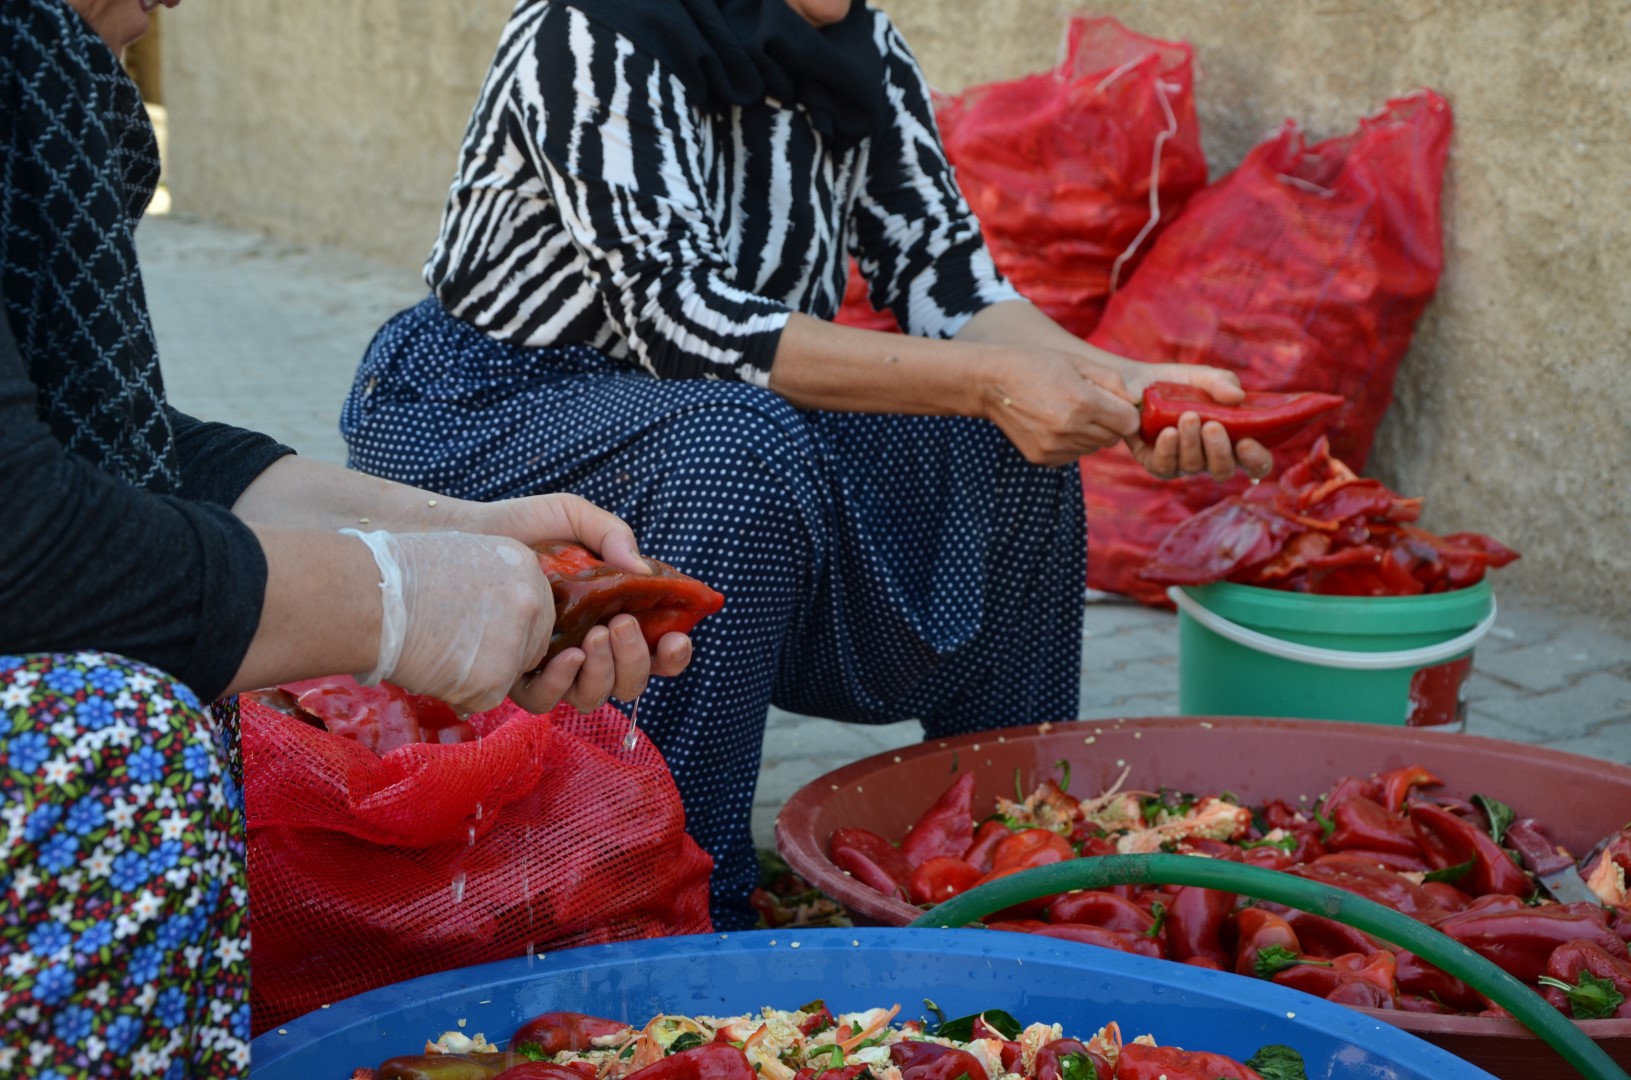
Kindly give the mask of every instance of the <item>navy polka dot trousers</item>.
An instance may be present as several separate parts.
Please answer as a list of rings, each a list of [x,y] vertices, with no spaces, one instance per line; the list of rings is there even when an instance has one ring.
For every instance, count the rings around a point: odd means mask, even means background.
[[[929,738],[1077,716],[1086,531],[1077,469],[1033,467],[989,422],[960,418],[801,411],[768,390],[737,382],[657,379],[585,347],[526,349],[502,343],[445,313],[431,297],[385,324],[363,359],[340,421],[353,468],[454,496],[486,501],[546,492],[576,492],[628,520],[645,552],[709,583],[727,598],[723,610],[697,626],[691,666],[678,678],[654,680],[640,703],[640,724],[664,754],[682,796],[690,833],[713,858],[713,916],[718,929],[750,927],[754,917],[746,901],[758,874],[749,821],[769,706],[861,724],[920,719]],[[835,746],[834,767],[853,759]]]

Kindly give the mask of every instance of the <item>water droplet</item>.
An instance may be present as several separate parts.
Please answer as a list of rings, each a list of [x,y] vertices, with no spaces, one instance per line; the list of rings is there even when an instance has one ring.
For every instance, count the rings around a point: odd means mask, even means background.
[[[466,881],[466,875],[462,870],[455,873],[452,882],[452,893],[455,903],[462,903],[465,891]]]
[[[639,696],[637,696],[631,704],[630,725],[622,744],[624,752],[631,751],[636,745],[638,733],[638,720]]]

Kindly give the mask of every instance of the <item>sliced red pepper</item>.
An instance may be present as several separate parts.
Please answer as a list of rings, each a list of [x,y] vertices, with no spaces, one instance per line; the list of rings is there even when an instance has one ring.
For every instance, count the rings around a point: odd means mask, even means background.
[[[1420,842],[1423,854],[1434,869],[1444,869],[1472,864],[1465,874],[1451,883],[1464,891],[1476,895],[1492,893],[1526,896],[1535,890],[1530,878],[1489,834],[1461,817],[1426,802],[1416,802],[1409,807],[1409,816]]]
[[[869,1067],[863,1063],[835,1068],[825,1068],[806,1066],[796,1072],[793,1080],[859,1080],[865,1074],[869,1075]]]
[[[720,610],[725,597],[705,584],[656,559],[645,559],[653,573],[641,576],[607,564],[580,545],[562,541],[545,544],[537,548],[540,565],[551,587],[555,608],[555,623],[545,660],[566,649],[580,646],[589,630],[623,612],[637,619],[648,646],[654,649],[664,632],[689,632],[703,618]]]
[[[953,856],[961,858],[973,843],[973,799],[975,780],[974,773],[964,772],[959,775],[937,800],[908,831],[899,850],[913,868],[936,856]]]
[[[989,872],[993,867],[994,852],[999,843],[1012,834],[1013,830],[1003,821],[996,819],[989,819],[981,824],[975,831],[972,844],[962,857],[964,861],[974,866],[983,873]]]
[[[1064,1080],[1067,1067],[1078,1061],[1085,1061],[1091,1064],[1099,1080],[1112,1080],[1113,1071],[1107,1059],[1096,1052],[1089,1049],[1077,1039],[1066,1037],[1047,1042],[1037,1051],[1032,1074],[1033,1080]],[[1079,1077],[1084,1070],[1072,1067],[1069,1071],[1072,1077]]]
[[[1278,443],[1315,417],[1338,408],[1344,404],[1342,396],[1313,392],[1276,392],[1248,391],[1243,401],[1235,404],[1220,404],[1202,389],[1181,383],[1155,382],[1146,387],[1142,396],[1140,433],[1145,442],[1154,442],[1164,428],[1175,427],[1184,413],[1196,412],[1203,422],[1217,421],[1225,426],[1231,441],[1251,438],[1268,447]]]
[[[1231,498],[1221,501],[1176,525],[1165,537],[1147,564],[1139,570],[1139,578],[1161,584],[1198,585],[1229,579],[1274,558],[1297,527],[1280,514],[1257,504]]]
[[[845,827],[834,830],[828,844],[833,864],[857,880],[883,894],[905,899],[908,882],[913,868],[902,853],[883,837],[862,828]]]
[[[1421,849],[1410,821],[1401,815],[1390,812],[1378,803],[1359,794],[1343,800],[1330,814],[1335,828],[1325,839],[1326,846],[1334,851],[1357,848],[1371,851],[1388,852],[1420,858]]]
[[[1058,924],[1065,923],[1097,926],[1119,931],[1148,934],[1155,924],[1155,919],[1150,913],[1131,901],[1118,895],[1100,890],[1086,890],[1062,895],[1047,910],[1048,921]]]
[[[1305,963],[1290,967],[1274,975],[1273,982],[1343,1004],[1383,1009],[1395,1009],[1397,1002],[1396,963],[1392,952],[1381,950],[1367,955],[1355,953],[1341,955],[1319,963]]]
[[[382,756],[400,747],[415,744],[453,744],[474,741],[476,730],[447,704],[435,698],[411,693],[387,681],[371,687],[362,686],[347,674],[281,684],[278,689],[292,696],[302,719],[371,750]]]
[[[1381,803],[1390,814],[1402,814],[1409,796],[1417,787],[1442,786],[1443,780],[1421,765],[1411,765],[1377,773],[1374,779],[1381,789]]]
[[[1254,906],[1242,909],[1236,915],[1237,941],[1233,969],[1237,974],[1258,977],[1257,962],[1263,950],[1276,947],[1300,954],[1302,947],[1295,931],[1286,919],[1261,907]]]
[[[626,1080],[753,1080],[758,1080],[758,1073],[741,1049],[729,1043],[711,1042],[669,1055],[628,1075]]]
[[[890,1059],[899,1069],[903,1080],[957,1080],[965,1073],[970,1080],[989,1080],[989,1075],[979,1060],[967,1051],[936,1043],[914,1040],[905,1040],[890,1045]]]
[[[1066,838],[1050,829],[1030,828],[1020,830],[998,843],[993,855],[993,870],[1035,868],[1075,858],[1075,852]]]
[[[572,1011],[551,1011],[539,1015],[527,1021],[512,1034],[510,1045],[517,1048],[525,1044],[534,1044],[545,1056],[553,1056],[562,1052],[591,1049],[593,1039],[631,1032],[630,1024]]]
[[[908,898],[915,904],[930,905],[946,901],[973,887],[983,876],[981,871],[960,858],[942,855],[931,858],[912,870],[907,885]]]
[[[1401,992],[1426,996],[1437,1000],[1457,1011],[1478,1012],[1487,1006],[1486,1000],[1463,981],[1422,959],[1411,951],[1403,950],[1395,954],[1397,986]]]
[[[1469,910],[1445,918],[1437,929],[1481,955],[1523,982],[1532,983],[1546,972],[1551,953],[1565,944],[1586,941],[1600,945],[1610,956],[1622,961],[1627,959],[1627,945],[1609,928],[1601,906],[1584,903],[1544,905],[1507,910]]]
[[[1383,948],[1385,944],[1357,929],[1331,919],[1299,911],[1286,911],[1283,916],[1296,933],[1306,955],[1322,958],[1330,958],[1352,952],[1367,954]]]
[[[1600,945],[1589,941],[1578,941],[1559,946],[1548,959],[1542,992],[1555,1007],[1576,1019],[1631,1019],[1631,962],[1611,954]]]
[[[1121,1047],[1114,1080],[1227,1080],[1262,1080],[1261,1074],[1240,1062],[1221,1054],[1186,1050],[1170,1046],[1150,1046],[1139,1043],[1126,1043]]]
[[[1234,959],[1223,945],[1222,938],[1225,923],[1237,900],[1236,894],[1193,886],[1181,886],[1176,890],[1173,900],[1166,910],[1164,930],[1169,954],[1174,960],[1185,961],[1195,957],[1207,958],[1227,969]]]
[[[1324,856],[1309,864],[1293,868],[1290,873],[1339,888],[1385,905],[1430,925],[1436,925],[1448,915],[1420,886],[1395,872],[1379,867],[1375,863],[1347,854],[1337,853]]]

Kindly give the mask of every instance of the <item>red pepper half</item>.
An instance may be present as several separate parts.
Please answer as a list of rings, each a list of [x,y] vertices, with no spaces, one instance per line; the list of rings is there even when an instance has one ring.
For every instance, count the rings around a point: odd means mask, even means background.
[[[1068,923],[1097,926],[1119,931],[1148,934],[1156,922],[1150,913],[1131,901],[1115,894],[1099,890],[1085,890],[1063,895],[1048,908],[1047,915],[1051,923]]]
[[[914,904],[925,905],[937,904],[950,899],[973,887],[984,876],[980,870],[957,857],[941,855],[930,858],[912,870],[907,887],[908,897]]]
[[[445,703],[433,697],[412,694],[386,681],[371,687],[363,687],[347,674],[283,684],[278,688],[293,697],[301,719],[323,727],[338,736],[358,743],[382,756],[402,746],[419,743],[452,744],[472,741],[477,737],[474,728]]]
[[[591,1049],[593,1039],[630,1032],[630,1024],[572,1011],[551,1011],[539,1015],[525,1022],[511,1037],[511,1046],[518,1048],[524,1044],[533,1044],[547,1057],[566,1051],[579,1051]]]
[[[1145,441],[1153,442],[1164,428],[1175,427],[1185,412],[1196,412],[1203,423],[1216,420],[1226,428],[1232,442],[1249,437],[1266,446],[1277,443],[1315,417],[1340,407],[1345,399],[1339,395],[1311,392],[1247,392],[1242,402],[1233,405],[1216,402],[1205,390],[1184,384],[1157,381],[1146,387],[1142,396],[1140,434]]]
[[[1466,892],[1476,895],[1493,893],[1526,896],[1534,891],[1534,885],[1528,876],[1486,832],[1464,819],[1441,808],[1418,800],[1409,807],[1409,816],[1428,862],[1436,869],[1446,869],[1471,864],[1468,870],[1451,883]]]
[[[1064,1037],[1045,1044],[1037,1051],[1032,1074],[1033,1080],[1062,1080],[1068,1066],[1074,1063],[1072,1059],[1080,1059],[1091,1063],[1099,1080],[1111,1080],[1113,1072],[1107,1059],[1088,1048],[1077,1039]],[[1081,1070],[1071,1069],[1071,1075],[1080,1076]]]
[[[664,632],[689,632],[703,618],[720,610],[725,597],[705,584],[656,559],[645,559],[653,572],[642,576],[608,565],[580,545],[562,541],[545,544],[538,549],[539,564],[550,584],[557,613],[546,660],[566,649],[579,646],[590,629],[623,612],[637,619],[648,646],[654,648]]]
[[[1198,957],[1210,960],[1227,970],[1232,964],[1233,958],[1221,942],[1224,925],[1237,899],[1236,894],[1193,886],[1180,886],[1166,912],[1164,930],[1171,959],[1186,961]]]
[[[1389,812],[1384,806],[1362,795],[1354,795],[1342,801],[1330,813],[1335,828],[1325,840],[1326,846],[1334,851],[1357,849],[1400,854],[1420,858],[1421,849],[1410,821],[1401,815]]]
[[[742,1050],[729,1043],[713,1042],[672,1054],[628,1075],[627,1080],[755,1080],[759,1075]]]
[[[1188,1051],[1169,1046],[1154,1047],[1139,1043],[1126,1043],[1121,1048],[1115,1074],[1116,1080],[1224,1080],[1262,1080],[1261,1074],[1236,1060],[1217,1053]]]
[[[939,798],[908,831],[901,843],[900,851],[913,868],[936,856],[952,856],[961,858],[973,844],[973,800],[975,777],[971,771],[960,774]]]
[[[1383,950],[1366,955],[1355,953],[1334,957],[1327,961],[1307,962],[1290,967],[1274,975],[1274,982],[1343,1004],[1393,1010],[1397,1005],[1396,963],[1393,953]]]
[[[1544,905],[1505,910],[1479,910],[1475,908],[1445,918],[1437,929],[1481,955],[1523,982],[1533,983],[1545,973],[1553,950],[1568,944],[1587,940],[1600,946],[1609,956],[1622,961],[1627,958],[1627,946],[1608,926],[1601,906],[1584,903]]]
[[[832,861],[841,870],[884,895],[905,898],[912,867],[903,854],[884,838],[865,829],[847,827],[834,830],[829,842]]]
[[[1542,977],[1543,993],[1557,1009],[1577,1019],[1631,1018],[1631,963],[1613,955],[1596,943],[1580,940],[1558,947],[1548,960],[1546,974]]]
[[[966,1051],[941,1044],[914,1040],[906,1040],[890,1045],[890,1059],[900,1070],[902,1080],[957,1080],[965,1073],[970,1080],[989,1080],[988,1073],[976,1057]]]

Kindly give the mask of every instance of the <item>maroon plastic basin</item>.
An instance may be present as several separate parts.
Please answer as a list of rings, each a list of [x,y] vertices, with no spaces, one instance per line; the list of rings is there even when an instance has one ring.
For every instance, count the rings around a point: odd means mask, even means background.
[[[1126,786],[1133,789],[1174,788],[1202,793],[1230,790],[1247,803],[1278,797],[1305,806],[1343,775],[1360,775],[1420,763],[1442,777],[1449,792],[1487,794],[1542,822],[1556,841],[1581,854],[1631,819],[1631,767],[1527,745],[1466,735],[1325,721],[1227,717],[1166,717],[1081,721],[987,732],[879,754],[826,774],[795,792],[775,822],[778,848],[796,872],[847,906],[858,922],[904,926],[922,910],[861,886],[827,858],[827,839],[838,826],[860,826],[897,840],[946,787],[958,768],[976,771],[975,807],[989,807],[998,795],[1014,795],[1016,770],[1024,792],[1059,774],[1058,761],[1071,763],[1071,792],[1079,796],[1104,790],[1130,765]],[[1551,1080],[1567,1067],[1546,1045],[1513,1020],[1366,1010],[1361,1011],[1417,1034],[1505,1080]],[[1631,1020],[1596,1020],[1579,1025],[1631,1071]]]

